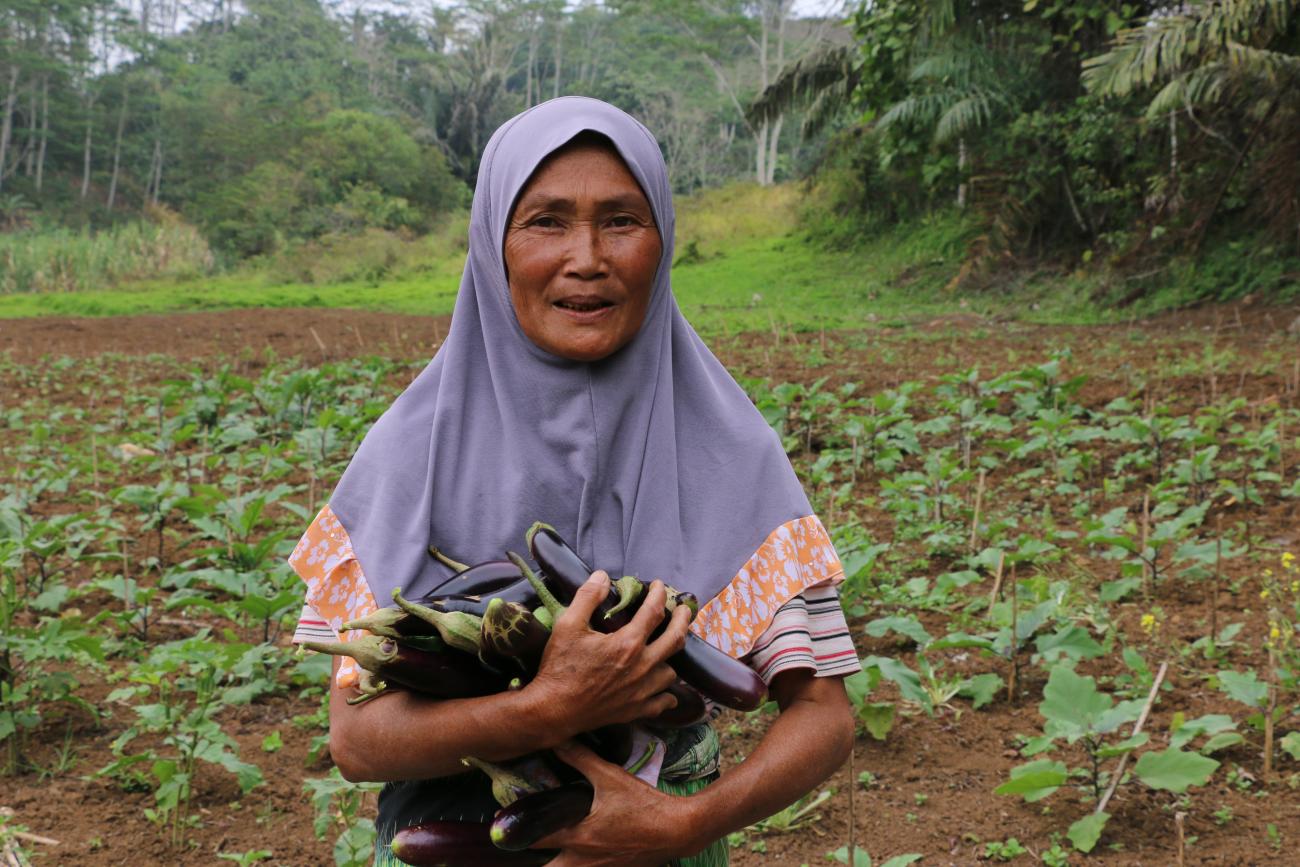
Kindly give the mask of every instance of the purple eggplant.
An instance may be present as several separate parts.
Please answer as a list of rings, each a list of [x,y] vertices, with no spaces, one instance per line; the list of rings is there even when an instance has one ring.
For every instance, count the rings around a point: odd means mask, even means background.
[[[556,850],[528,850],[507,852],[494,845],[491,836],[491,825],[486,823],[443,821],[430,821],[399,830],[389,845],[393,853],[403,863],[417,867],[530,867],[547,863],[559,854]]]
[[[505,688],[505,681],[485,670],[474,657],[451,650],[427,651],[403,645],[395,640],[376,636],[368,636],[345,642],[326,643],[305,642],[302,646],[310,650],[355,658],[362,667],[387,683],[400,685],[436,698],[456,698],[486,695],[498,692]]]
[[[525,578],[517,578],[515,581],[486,595],[474,594],[446,594],[438,593],[428,594],[417,601],[422,605],[441,611],[458,611],[474,614],[481,617],[492,598],[500,598],[506,601],[513,602],[532,608],[539,604],[537,593]]]
[[[492,560],[477,564],[453,576],[440,584],[427,595],[476,595],[487,596],[492,595],[520,580],[522,576],[517,567],[508,560]]]
[[[679,680],[665,690],[676,698],[678,705],[644,721],[649,725],[667,728],[681,728],[700,722],[705,716],[707,709],[705,700],[699,691],[683,681]]]
[[[621,766],[626,764],[631,757],[634,741],[634,733],[631,725],[626,723],[614,723],[578,734],[575,738],[588,747],[603,760]]]
[[[766,684],[748,667],[688,631],[684,648],[667,661],[683,680],[716,702],[735,709],[747,711],[755,709],[761,705],[766,695]],[[588,579],[592,571],[576,552],[549,526],[539,523],[529,529],[527,537],[531,554],[548,576],[548,586],[553,588],[561,601],[567,602]],[[597,628],[603,610],[598,608],[598,614],[593,617],[593,628]],[[614,603],[607,599],[602,605],[613,607]]]
[[[552,789],[523,797],[497,811],[490,829],[490,839],[498,848],[510,851],[524,850],[541,839],[555,832],[580,822],[590,811],[595,792],[588,782],[574,782]]]
[[[482,619],[479,656],[484,662],[501,671],[520,669],[529,676],[537,672],[551,632],[528,608],[518,603],[494,597],[487,607]]]

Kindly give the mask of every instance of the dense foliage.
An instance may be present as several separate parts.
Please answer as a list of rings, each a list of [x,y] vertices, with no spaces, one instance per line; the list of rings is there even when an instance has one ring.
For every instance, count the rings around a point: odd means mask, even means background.
[[[1300,32],[1293,0],[1212,0],[1183,5],[1112,0],[955,3],[951,0],[876,0],[858,3],[851,19],[857,45],[825,52],[788,69],[754,108],[755,117],[807,101],[827,115],[827,104],[854,120],[840,136],[828,176],[840,215],[859,215],[861,223],[884,224],[946,208],[969,210],[976,228],[972,264],[1012,257],[1087,263],[1099,254],[1115,265],[1146,268],[1149,253],[1199,251],[1208,233],[1260,232],[1273,253],[1300,255],[1300,126]]]
[[[745,175],[768,185],[790,170],[791,149],[804,147],[779,118],[752,125],[742,111],[780,66],[834,29],[843,32],[840,22],[793,19],[793,0],[565,4],[556,0],[474,0],[456,5],[389,3],[377,8],[308,0],[75,0],[63,3],[19,0],[0,11],[0,228],[101,227],[170,209],[200,228],[215,251],[237,258],[277,252],[293,241],[372,228],[422,234],[448,212],[463,209],[483,146],[493,129],[518,111],[556,95],[581,94],[606,99],[640,116],[660,134],[676,186],[683,191]]]

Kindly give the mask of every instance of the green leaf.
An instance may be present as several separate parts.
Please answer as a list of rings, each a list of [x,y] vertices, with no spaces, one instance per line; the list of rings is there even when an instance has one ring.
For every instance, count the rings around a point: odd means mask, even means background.
[[[1012,768],[1010,780],[995,789],[995,794],[1010,795],[1021,795],[1027,803],[1037,801],[1050,795],[1066,782],[1068,775],[1068,768],[1063,762],[1046,759],[1041,759]]]
[[[898,687],[902,697],[923,707],[927,713],[932,713],[933,707],[929,696],[922,686],[918,674],[900,661],[887,657],[871,656],[863,660],[863,669],[874,668],[885,678],[895,683]]]
[[[335,867],[363,867],[369,863],[374,853],[374,842],[376,835],[376,828],[370,819],[360,819],[336,839],[334,850]]]
[[[1279,742],[1280,748],[1294,759],[1300,762],[1300,731],[1293,731],[1281,738]]]
[[[1067,836],[1079,852],[1090,853],[1097,843],[1110,815],[1105,812],[1091,814],[1071,824]]]
[[[958,694],[972,699],[974,709],[978,709],[991,702],[1004,685],[1003,677],[995,673],[984,673],[965,680],[959,689]]]
[[[891,616],[874,620],[866,625],[864,630],[867,635],[878,638],[891,631],[901,634],[915,642],[920,647],[926,647],[931,641],[931,636],[914,616]]]
[[[1097,692],[1094,678],[1077,674],[1065,665],[1058,665],[1051,670],[1048,682],[1044,689],[1044,699],[1039,706],[1039,713],[1054,725],[1052,734],[1065,737],[1071,742],[1095,730],[1098,720],[1113,707],[1111,697]]]
[[[861,847],[855,846],[853,854],[852,867],[872,867],[873,862],[867,850]],[[827,857],[833,859],[842,864],[849,864],[848,846],[842,846],[833,852],[827,853]]]
[[[1175,725],[1171,726],[1170,746],[1179,750],[1200,735],[1215,735],[1235,729],[1235,724],[1230,716],[1223,714],[1210,714],[1191,720],[1179,721],[1176,714],[1175,719]]]
[[[1123,578],[1102,583],[1099,593],[1099,600],[1106,603],[1120,601],[1133,592],[1140,588],[1142,583],[1141,578]]]
[[[923,857],[921,853],[910,853],[896,856],[895,856],[880,865],[880,867],[905,867],[919,860]]]
[[[1217,677],[1219,681],[1221,690],[1235,700],[1254,708],[1259,709],[1263,707],[1268,694],[1268,684],[1259,681],[1255,671],[1250,671],[1243,674],[1235,671],[1226,670],[1218,672]]]
[[[1225,732],[1213,736],[1209,739],[1200,747],[1199,752],[1205,756],[1226,748],[1244,743],[1245,739],[1242,735],[1236,732]]]
[[[885,740],[894,723],[895,708],[893,703],[884,702],[882,703],[864,703],[859,710],[859,715],[868,731],[875,739],[881,741]]]
[[[1146,744],[1149,740],[1149,734],[1145,732],[1140,732],[1119,742],[1102,747],[1097,752],[1098,758],[1110,758],[1122,755]]]
[[[261,747],[264,752],[272,753],[277,751],[282,748],[283,744],[282,738],[278,729],[273,731],[262,740]]]
[[[1091,659],[1102,655],[1105,651],[1100,644],[1090,636],[1087,630],[1078,625],[1069,625],[1049,635],[1041,635],[1036,640],[1037,650],[1044,660],[1050,662],[1063,655],[1075,660]]]
[[[1160,752],[1149,752],[1142,755],[1134,766],[1134,773],[1148,786],[1177,793],[1183,792],[1191,786],[1205,785],[1219,765],[1218,761],[1197,754],[1170,748]]]

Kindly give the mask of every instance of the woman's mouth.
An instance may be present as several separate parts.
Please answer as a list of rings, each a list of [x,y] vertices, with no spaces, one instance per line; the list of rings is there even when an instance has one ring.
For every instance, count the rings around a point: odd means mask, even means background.
[[[554,302],[553,306],[563,313],[566,317],[581,323],[587,323],[597,321],[608,315],[617,306],[612,302],[598,296],[570,296]]]

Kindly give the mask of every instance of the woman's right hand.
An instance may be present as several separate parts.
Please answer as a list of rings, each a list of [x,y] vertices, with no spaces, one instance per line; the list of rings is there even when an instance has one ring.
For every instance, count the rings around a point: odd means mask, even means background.
[[[536,692],[549,721],[568,736],[606,725],[653,717],[675,706],[676,699],[664,691],[678,678],[666,661],[684,647],[691,614],[686,606],[677,606],[662,633],[650,639],[663,619],[667,594],[663,583],[657,580],[650,584],[645,599],[629,623],[608,635],[590,628],[591,617],[611,589],[608,574],[597,570],[577,592],[567,610],[556,620],[536,677],[524,689]]]

